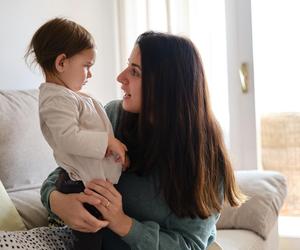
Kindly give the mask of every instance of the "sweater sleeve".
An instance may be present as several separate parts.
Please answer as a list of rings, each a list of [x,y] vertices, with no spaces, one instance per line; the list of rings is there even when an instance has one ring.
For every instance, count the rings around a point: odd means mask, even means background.
[[[45,181],[44,181],[40,190],[41,199],[42,203],[49,213],[51,213],[51,211],[49,199],[51,192],[56,189],[55,183],[57,180],[59,176],[59,174],[62,169],[63,168],[58,167],[51,173],[50,174]]]
[[[216,234],[216,224],[219,214],[212,215],[208,218],[203,220],[199,218],[179,218],[172,214],[168,219],[166,228],[161,227],[159,224],[153,221],[148,221],[140,222],[134,219],[132,227],[130,231],[123,239],[132,249],[141,250],[157,250],[161,249],[184,250],[204,250],[215,240]]]
[[[85,129],[80,126],[79,115],[79,105],[75,98],[58,96],[44,102],[40,106],[40,112],[41,128],[44,135],[49,144],[57,150],[61,150],[66,153],[84,157],[88,157],[97,159],[101,159],[105,156],[108,140],[108,133],[106,132]]]
[[[105,107],[104,107],[108,117],[112,125],[115,134],[116,132],[116,130],[121,109],[122,109],[122,101],[120,100],[114,100],[105,105]]]

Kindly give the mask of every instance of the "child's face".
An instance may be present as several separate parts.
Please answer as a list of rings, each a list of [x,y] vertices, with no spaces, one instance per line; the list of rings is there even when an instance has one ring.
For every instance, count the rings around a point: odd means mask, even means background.
[[[81,90],[82,86],[86,84],[89,78],[93,77],[92,76],[90,69],[95,62],[96,56],[96,50],[94,49],[86,49],[75,55],[69,58],[65,59],[64,64],[64,71],[60,73],[60,77],[62,81],[63,81],[65,86],[73,91],[77,91]]]

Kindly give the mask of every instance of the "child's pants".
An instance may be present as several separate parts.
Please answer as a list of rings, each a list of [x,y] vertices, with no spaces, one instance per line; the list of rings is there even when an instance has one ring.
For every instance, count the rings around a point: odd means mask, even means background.
[[[81,232],[76,230],[72,230],[74,237],[75,235],[74,250],[101,250],[102,242],[102,234],[101,229],[95,233],[89,233]],[[82,181],[73,181],[69,178],[68,173],[64,170],[62,170],[56,183],[57,190],[61,192],[66,194],[83,192],[85,187]],[[102,218],[101,213],[93,206],[87,203],[83,203],[84,207],[94,216],[98,219]]]

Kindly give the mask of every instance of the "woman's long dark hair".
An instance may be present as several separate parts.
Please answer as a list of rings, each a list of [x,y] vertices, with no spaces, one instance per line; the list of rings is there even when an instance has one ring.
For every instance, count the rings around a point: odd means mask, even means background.
[[[222,202],[224,197],[233,206],[239,205],[243,197],[236,185],[234,175],[223,140],[221,130],[212,112],[210,104],[207,85],[201,60],[196,48],[189,39],[169,34],[153,32],[146,32],[139,36],[136,42],[141,52],[142,80],[142,106],[139,115],[124,113],[119,127],[124,141],[128,146],[130,155],[132,159],[132,170],[142,175],[157,172],[159,177],[160,190],[171,209],[177,216],[182,217],[188,216],[206,218],[215,212],[221,210]]]

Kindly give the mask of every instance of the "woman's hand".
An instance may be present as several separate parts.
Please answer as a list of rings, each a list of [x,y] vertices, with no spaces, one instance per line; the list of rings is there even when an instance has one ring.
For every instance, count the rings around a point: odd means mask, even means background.
[[[68,194],[64,194],[55,190],[51,192],[50,197],[50,204],[52,212],[62,219],[66,225],[75,230],[83,232],[96,232],[102,228],[108,226],[108,221],[104,220],[98,220],[84,208],[83,203],[88,203],[94,206],[99,205],[101,201],[94,196],[87,195],[83,193]]]
[[[122,237],[128,234],[131,228],[132,224],[132,219],[124,213],[122,205],[122,196],[109,181],[106,181],[97,179],[88,183],[84,192],[90,196],[100,200],[101,202],[98,204],[94,205],[101,213],[103,216],[103,218],[109,222],[108,227],[110,229],[120,236]]]

